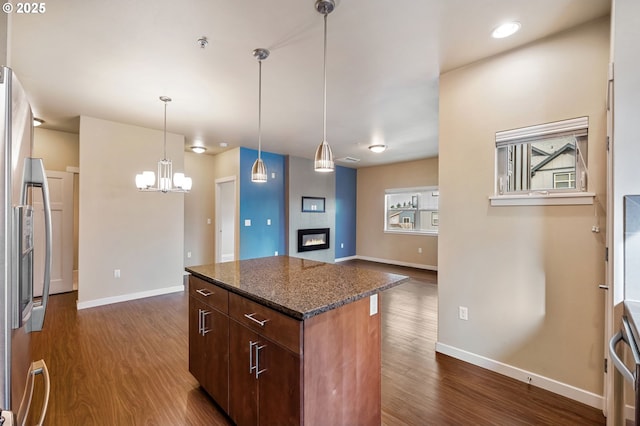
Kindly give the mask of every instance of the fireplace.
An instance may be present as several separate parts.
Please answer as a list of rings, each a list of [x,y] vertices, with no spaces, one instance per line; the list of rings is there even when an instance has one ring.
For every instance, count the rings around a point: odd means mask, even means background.
[[[330,233],[330,228],[320,228],[318,229],[298,229],[298,252],[303,252],[316,250],[329,249]]]

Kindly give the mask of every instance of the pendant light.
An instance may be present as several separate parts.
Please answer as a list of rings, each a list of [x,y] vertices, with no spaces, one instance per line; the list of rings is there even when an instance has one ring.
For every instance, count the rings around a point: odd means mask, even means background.
[[[156,184],[156,175],[151,171],[145,171],[141,174],[137,174],[135,180],[137,188],[141,191],[152,192],[189,192],[192,186],[192,179],[186,176],[182,173],[177,173],[173,174],[172,169],[172,161],[167,159],[166,148],[166,139],[167,135],[166,126],[166,119],[167,103],[171,102],[171,98],[164,96],[160,96],[160,100],[164,103],[164,144],[163,159],[158,162],[158,173],[157,186],[153,186]]]
[[[253,49],[253,56],[258,60],[259,66],[259,85],[258,108],[258,157],[253,164],[251,172],[251,181],[254,182],[262,183],[267,181],[267,169],[261,157],[261,79],[262,61],[269,57],[269,50],[261,48]]]
[[[326,85],[326,67],[327,45],[327,15],[333,11],[335,7],[335,3],[334,0],[317,0],[315,4],[316,10],[320,13],[324,15],[324,64],[323,68],[324,82],[324,98],[323,102],[324,106],[323,113],[323,140],[316,150],[314,162],[314,169],[318,172],[330,172],[334,171],[334,165],[333,154],[329,145],[326,139],[326,91],[327,93]]]

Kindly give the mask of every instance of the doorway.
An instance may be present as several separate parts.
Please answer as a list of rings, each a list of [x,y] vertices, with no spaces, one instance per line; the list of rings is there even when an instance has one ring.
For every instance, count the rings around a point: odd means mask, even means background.
[[[50,197],[52,236],[52,254],[51,261],[50,294],[73,291],[73,267],[74,247],[73,238],[74,216],[73,187],[74,177],[73,173],[57,171],[46,171]],[[44,273],[44,211],[41,191],[33,191],[34,223],[34,296],[41,296]]]
[[[215,213],[216,232],[215,243],[216,262],[226,262],[235,260],[236,196],[236,176],[215,179],[215,200],[216,204]]]

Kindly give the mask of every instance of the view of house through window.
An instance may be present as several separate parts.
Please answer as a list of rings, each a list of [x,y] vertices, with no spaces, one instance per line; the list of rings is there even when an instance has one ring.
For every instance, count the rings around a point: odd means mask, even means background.
[[[438,207],[439,193],[437,187],[420,187],[418,188],[401,188],[389,189],[385,191],[385,231],[390,232],[413,233],[430,233],[437,234],[438,230]]]
[[[574,119],[496,133],[497,163],[497,190],[498,194],[543,191],[586,191],[587,183],[587,152],[588,118]]]

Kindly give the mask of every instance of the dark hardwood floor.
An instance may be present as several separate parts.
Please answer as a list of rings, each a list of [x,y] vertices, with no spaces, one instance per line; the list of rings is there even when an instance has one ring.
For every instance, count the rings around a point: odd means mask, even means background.
[[[51,296],[44,331],[33,334],[34,357],[44,358],[49,366],[52,391],[46,425],[229,425],[229,421],[201,389],[188,371],[187,293],[178,293],[79,311],[75,307],[76,293]],[[437,275],[432,272],[359,261],[350,261],[345,264],[410,275],[409,281],[382,294],[382,421],[384,425],[605,425],[605,420],[600,411],[559,396],[434,352],[437,329]]]

